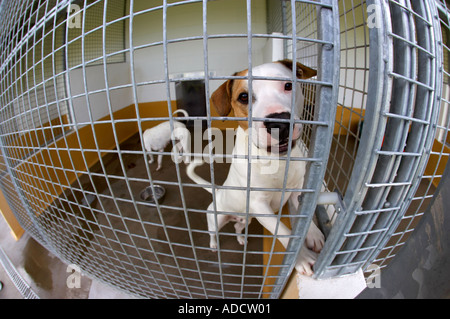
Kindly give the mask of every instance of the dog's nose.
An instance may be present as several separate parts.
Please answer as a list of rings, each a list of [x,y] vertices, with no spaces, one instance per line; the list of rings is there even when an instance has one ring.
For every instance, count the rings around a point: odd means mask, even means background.
[[[278,137],[279,142],[283,142],[289,139],[290,128],[290,124],[289,122],[266,121],[264,124],[268,132],[268,133],[272,135],[272,137]],[[273,119],[279,119],[288,120],[292,117],[290,112],[283,112],[281,113],[273,113],[266,116],[266,118]]]

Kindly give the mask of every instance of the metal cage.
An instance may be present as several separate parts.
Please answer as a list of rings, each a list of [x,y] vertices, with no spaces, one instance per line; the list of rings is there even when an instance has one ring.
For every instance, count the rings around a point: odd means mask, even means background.
[[[345,8],[345,2],[341,2],[343,23],[356,33],[358,28],[362,28],[366,39],[370,39],[370,48],[364,53],[368,59],[364,62],[354,58],[361,43],[354,41],[346,34],[342,52],[345,52],[346,62],[341,64],[345,73],[352,72],[353,84],[346,75],[341,83],[344,102],[350,92],[352,104],[356,99],[365,99],[365,107],[355,111],[354,105],[342,107],[354,117],[359,118],[357,131],[351,132],[351,128],[340,125],[339,130],[345,131],[346,141],[358,144],[356,153],[348,153],[347,157],[353,158],[351,172],[340,190],[345,192],[342,210],[334,225],[326,246],[316,267],[318,277],[326,277],[355,272],[359,267],[364,269],[376,261],[381,267],[391,258],[413,228],[426,206],[435,189],[436,169],[430,174],[425,173],[429,156],[432,152],[440,109],[443,78],[442,43],[440,22],[436,13],[438,3],[431,1],[397,1],[377,2],[367,1],[367,7],[359,9],[364,16],[364,9],[372,8],[372,15],[379,16],[373,27],[358,25],[353,9]],[[357,82],[357,70],[363,72],[363,84]],[[331,170],[337,161],[330,160]],[[342,147],[338,141],[336,148]]]
[[[159,1],[121,0],[52,1],[32,0],[1,2],[0,107],[1,190],[22,227],[64,262],[78,265],[83,272],[136,296],[151,298],[279,298],[289,278],[311,221],[317,219],[326,235],[325,245],[314,266],[315,277],[321,279],[353,273],[374,264],[384,267],[404,243],[428,207],[443,174],[450,151],[447,146],[448,118],[448,56],[449,12],[445,1],[421,0],[252,0],[163,0]],[[288,249],[281,248],[276,238],[254,222],[244,228],[245,245],[237,244],[232,226],[221,229],[217,252],[210,251],[206,224],[207,204],[215,199],[215,190],[221,189],[232,155],[223,146],[233,142],[237,117],[222,117],[213,112],[209,98],[214,90],[237,71],[280,59],[292,59],[318,70],[316,78],[300,80],[293,74],[288,80],[299,83],[306,102],[300,119],[305,157],[280,159],[288,162],[305,161],[307,168],[298,212],[281,206],[275,218],[292,226]],[[173,111],[182,103],[174,88],[181,83],[189,92],[189,81],[201,83],[200,104],[206,106],[203,114],[191,114],[188,119],[195,124],[190,156],[208,159],[201,173],[212,181],[212,197],[185,175],[185,163],[170,160],[177,142],[173,140],[164,151],[164,169],[156,172],[141,141],[145,130],[167,120],[174,129]],[[320,191],[338,191],[342,201],[328,207],[316,207]],[[154,192],[159,185],[165,187],[165,197],[151,203],[139,195],[147,188]],[[251,191],[286,192],[286,189],[251,189],[249,175],[244,189],[248,200]],[[257,78],[249,71],[249,86]],[[218,139],[216,132],[226,132],[224,140]],[[243,218],[251,218],[248,205]]]

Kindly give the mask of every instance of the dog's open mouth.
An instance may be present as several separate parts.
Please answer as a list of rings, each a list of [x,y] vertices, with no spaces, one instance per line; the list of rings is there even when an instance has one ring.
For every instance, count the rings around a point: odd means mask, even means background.
[[[280,145],[278,145],[278,153],[285,153],[287,152],[289,147],[289,143],[284,143]]]
[[[277,145],[270,145],[267,147],[267,151],[272,153],[283,154],[287,153],[289,149],[289,141],[286,141]],[[296,140],[292,140],[291,143],[291,148],[293,148],[295,146]]]

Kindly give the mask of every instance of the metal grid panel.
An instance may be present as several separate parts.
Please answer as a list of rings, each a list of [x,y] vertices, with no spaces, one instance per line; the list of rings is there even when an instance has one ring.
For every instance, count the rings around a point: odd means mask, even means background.
[[[41,123],[49,123],[68,124],[68,114],[67,105],[63,99],[65,95],[64,77],[60,76],[63,69],[63,57],[58,49],[61,44],[62,38],[56,36],[58,31],[51,26],[36,22],[44,16],[51,6],[51,2],[46,5],[41,5],[37,8],[23,6],[24,15],[28,15],[28,23],[24,23],[19,33],[23,37],[16,39],[20,44],[20,50],[14,48],[15,53],[14,58],[9,57],[7,68],[9,68],[7,75],[17,80],[6,88],[9,93],[2,96],[8,107],[2,109],[2,121],[6,124],[3,128],[5,134],[9,134],[7,139],[12,140],[17,139],[17,132],[25,132],[35,136],[35,141],[33,146],[37,147],[50,141],[61,135],[66,128],[56,128],[50,132],[49,124],[42,128]],[[31,147],[11,150],[17,153],[22,153],[22,158],[36,150]],[[33,28],[34,37],[27,32],[29,28]],[[33,14],[29,13],[36,9]]]
[[[429,4],[433,14],[433,24],[436,31],[437,47],[437,57],[436,62],[439,66],[437,70],[440,73],[442,84],[438,80],[436,84],[436,105],[441,107],[437,111],[439,116],[436,125],[436,135],[435,133],[432,147],[427,150],[430,156],[424,172],[418,179],[419,184],[416,192],[411,198],[411,203],[409,208],[401,219],[397,228],[393,233],[391,238],[386,243],[374,261],[382,267],[386,266],[396,253],[403,245],[418,223],[422,215],[426,213],[435,192],[443,175],[448,159],[450,152],[447,146],[447,139],[449,127],[448,114],[449,72],[449,39],[448,34],[449,30],[450,12],[447,4],[443,1],[438,1]]]
[[[446,135],[449,127],[449,123],[444,114],[447,114],[448,107],[445,96],[448,91],[448,38],[446,38],[449,29],[448,26],[449,12],[445,3],[433,2],[429,2],[429,6],[431,21],[433,26],[436,49],[436,75],[435,90],[433,98],[434,107],[432,116],[438,116],[433,125],[436,129],[436,133],[430,132],[429,138],[432,138],[431,146],[427,147],[426,151],[429,156],[427,165],[422,168],[422,173],[416,177],[416,191],[409,194],[410,205],[397,222],[398,226],[392,234],[390,238],[386,238],[383,247],[378,248],[380,251],[374,262],[382,267],[386,266],[400,248],[405,242],[418,223],[422,215],[426,213],[442,176],[448,159],[449,153],[446,143]],[[425,36],[419,28],[417,38],[424,38]]]
[[[92,29],[85,24],[90,10],[107,12],[111,1],[90,1],[81,8],[81,36],[73,38],[69,29],[74,16],[68,1],[53,2],[35,1],[5,4],[4,12],[13,13],[19,24],[6,27],[17,42],[2,58],[2,149],[5,162],[2,188],[23,227],[55,254],[69,263],[75,263],[85,272],[130,293],[145,297],[170,298],[279,297],[292,269],[314,210],[316,197],[320,188],[327,156],[327,141],[331,141],[336,68],[320,68],[317,79],[297,81],[294,70],[291,80],[301,83],[310,100],[301,123],[308,127],[304,140],[310,151],[306,158],[290,158],[290,150],[285,161],[302,160],[311,165],[303,190],[307,199],[300,212],[290,215],[294,228],[287,251],[279,250],[274,235],[265,233],[258,225],[245,228],[244,233],[247,243],[242,247],[236,244],[234,232],[227,228],[221,229],[218,252],[210,252],[206,223],[206,207],[198,204],[202,190],[185,176],[185,163],[168,163],[171,152],[164,152],[171,178],[154,171],[147,159],[148,154],[140,141],[145,129],[167,119],[173,125],[172,113],[175,107],[173,86],[176,82],[201,79],[205,81],[206,97],[235,71],[270,61],[270,57],[259,54],[262,46],[274,40],[290,41],[292,58],[316,68],[325,63],[329,65],[337,62],[334,21],[336,12],[331,1],[293,1],[289,3],[292,21],[303,15],[302,21],[312,33],[304,34],[305,27],[296,31],[295,23],[291,34],[266,34],[266,14],[258,1],[199,1],[148,1],[129,1],[125,15],[111,20],[105,13],[101,23]],[[70,113],[68,122],[48,123],[52,143],[41,143],[39,130],[46,132],[47,118],[38,117],[34,124],[24,120],[25,131],[11,124],[10,117],[21,119],[27,112],[12,107],[14,99],[24,98],[29,91],[16,89],[19,84],[40,81],[32,72],[24,73],[17,69],[18,61],[29,55],[40,57],[43,61],[58,56],[63,56],[63,70],[58,70],[53,63],[47,82],[64,77],[65,95],[55,95],[55,103],[61,110],[67,103]],[[89,37],[93,32],[102,33],[103,44],[109,43],[108,26],[125,24],[126,49],[109,52],[105,44],[100,59],[91,55]],[[138,196],[147,185],[154,189],[157,184],[166,187],[166,198],[153,205]],[[190,120],[204,120],[208,129],[221,120],[233,127],[236,117],[214,117],[207,100],[207,116],[192,116]],[[220,173],[228,169],[213,162],[206,170],[216,190],[221,188]],[[230,43],[245,45],[225,67],[220,56]],[[220,154],[202,145],[199,151],[194,146],[192,156],[206,155],[229,159],[231,154]],[[230,33],[230,21],[238,13],[243,15],[240,24]],[[114,55],[126,55],[125,63],[110,64]],[[209,131],[205,136],[204,143],[212,144],[214,135]],[[32,111],[52,104],[47,102],[29,107]],[[181,63],[185,57],[177,53],[189,51],[189,63]],[[193,71],[200,75],[180,77],[176,75]],[[134,117],[122,116],[125,109],[132,110]],[[156,116],[145,115],[157,104]],[[48,55],[44,49],[46,44],[53,49]],[[246,189],[247,199],[251,191],[249,182]],[[181,14],[192,19],[177,19]],[[281,212],[275,218],[280,224]],[[30,53],[22,53],[25,45]],[[248,206],[243,215],[249,217]],[[41,40],[42,46],[32,45]],[[20,36],[13,33],[18,27]],[[36,10],[44,13],[34,16]],[[44,32],[44,40],[38,38]]]
[[[448,159],[448,45],[449,15],[445,2],[409,0],[269,1],[264,5],[256,1],[221,0],[160,1],[150,6],[147,1],[130,0],[122,17],[108,18],[109,1],[91,1],[80,7],[83,18],[89,16],[88,10],[103,6],[103,20],[92,31],[82,18],[81,35],[72,40],[67,29],[69,1],[35,1],[2,3],[1,107],[2,190],[23,227],[55,254],[69,263],[75,263],[85,272],[130,293],[145,297],[170,298],[278,297],[291,273],[315,207],[322,179],[326,188],[341,192],[343,200],[324,248],[315,266],[316,277],[320,278],[351,273],[375,261],[384,267],[407,238],[432,198]],[[145,129],[167,119],[173,127],[174,83],[192,80],[204,80],[206,97],[235,71],[270,61],[270,56],[264,56],[265,45],[274,40],[284,40],[284,56],[318,69],[318,79],[300,81],[306,102],[300,122],[304,125],[303,142],[308,151],[306,158],[286,158],[287,163],[299,160],[309,163],[300,210],[289,215],[293,230],[287,250],[279,249],[275,238],[253,223],[242,232],[247,242],[243,247],[236,244],[233,227],[221,229],[218,253],[210,252],[206,222],[207,206],[198,203],[202,189],[184,176],[185,164],[168,161],[173,152],[164,152],[171,176],[155,172],[140,141]],[[100,31],[105,45],[112,34],[107,31],[112,25],[124,27],[125,46],[108,51],[106,44],[98,58],[90,56],[88,35]],[[194,145],[192,155],[226,160],[232,157],[211,147],[215,138],[214,131],[200,132],[202,143]],[[150,184],[153,189],[158,183],[166,188],[168,198],[154,204],[142,200],[138,193]],[[215,189],[220,189],[227,168],[217,161],[203,166]],[[191,120],[202,120],[209,129],[221,122],[233,127],[237,118],[214,116],[207,101],[206,116],[190,116]],[[378,15],[375,28],[368,25],[371,4]],[[111,63],[115,57],[126,57],[123,63]],[[244,189],[248,199],[251,190],[249,181]],[[38,90],[44,99],[35,98]],[[249,217],[249,207],[242,216]],[[29,65],[34,71],[24,72]]]
[[[377,27],[370,29],[370,71],[365,115],[358,154],[354,163],[352,176],[344,197],[345,211],[339,215],[323,253],[316,266],[316,277],[326,277],[352,273],[361,268],[365,269],[376,259],[379,264],[383,265],[396,246],[400,246],[405,236],[413,228],[412,223],[401,224],[401,221],[411,220],[411,215],[406,213],[413,199],[420,199],[423,203],[428,195],[422,193],[424,188],[429,195],[433,190],[431,176],[423,177],[427,162],[434,140],[437,118],[439,113],[442,77],[440,42],[440,29],[436,21],[434,3],[425,1],[367,1],[367,6],[375,5],[387,19]],[[395,232],[395,236],[386,249],[388,255],[377,256]],[[426,183],[419,190],[421,179]],[[418,217],[416,211],[413,216]]]
[[[9,259],[1,247],[0,248],[0,263],[14,284],[25,300],[26,299],[39,299],[38,295],[37,295],[20,275],[16,270],[13,264]]]
[[[80,65],[82,56],[81,51],[84,50],[84,55],[85,61],[89,66],[98,65],[102,65],[103,47],[108,55],[107,63],[116,63],[125,62],[125,22],[121,18],[125,15],[126,5],[124,0],[111,2],[105,4],[103,1],[97,1],[75,2],[69,7],[70,15],[68,22],[68,27],[63,31],[67,33],[68,53],[68,63],[69,67],[75,67]],[[103,42],[103,32],[105,32],[105,39]],[[106,23],[106,28],[104,28],[104,19]],[[59,35],[64,38],[64,34]]]
[[[364,1],[339,1],[339,14],[341,50],[340,76],[339,83],[339,93],[336,119],[333,138],[325,180],[327,187],[331,190],[338,190],[341,194],[345,194],[349,183],[359,146],[366,108],[368,89],[370,40],[366,23],[367,18],[366,5]]]

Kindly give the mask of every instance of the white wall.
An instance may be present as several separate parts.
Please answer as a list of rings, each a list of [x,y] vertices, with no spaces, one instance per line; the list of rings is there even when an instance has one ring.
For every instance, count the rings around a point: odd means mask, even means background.
[[[90,122],[88,105],[89,105],[91,114],[94,121],[106,116],[110,114],[110,106],[113,112],[134,103],[132,88],[113,89],[130,83],[130,70],[128,62],[116,63],[107,64],[107,74],[110,98],[109,101],[107,96],[104,69],[103,65],[89,66],[85,68],[86,76],[83,76],[83,71],[80,67],[69,72],[70,90],[72,98],[72,107],[70,108],[72,117],[76,123],[85,124]],[[88,93],[86,98],[85,84],[86,84]],[[98,93],[91,92],[102,91]]]
[[[208,40],[208,63],[209,71],[219,76],[226,76],[247,68],[248,62],[247,38],[223,38]],[[207,35],[234,34],[247,34],[247,16],[246,1],[240,0],[218,0],[208,2],[207,13]],[[193,4],[185,4],[168,8],[167,17],[167,38],[170,40],[203,35],[203,15],[201,2]],[[190,72],[204,72],[204,44],[202,40],[168,44],[169,76]],[[146,48],[135,51],[135,62],[134,66],[136,83],[144,83],[150,81],[160,80],[165,78],[163,45]],[[137,46],[163,41],[163,14],[161,10],[136,16],[133,26],[133,46]],[[252,33],[267,33],[266,4],[265,0],[252,1]],[[148,85],[139,89],[139,102],[143,102],[167,100],[165,85]],[[268,39],[254,39],[252,57],[254,65],[263,63],[263,51]],[[146,10],[150,2],[146,0],[136,0],[134,11]],[[220,85],[220,81],[211,81],[210,88],[211,92]],[[172,83],[170,99],[175,100],[174,87]]]
[[[176,99],[173,82],[170,86],[170,96],[167,97],[166,84],[147,84],[152,81],[160,81],[166,78],[164,63],[164,53],[163,44],[157,44],[163,40],[163,11],[160,9],[142,14],[138,13],[149,8],[155,2],[146,0],[135,0],[133,10],[135,14],[132,26],[125,19],[125,45],[128,49],[131,43],[135,49],[132,67],[129,53],[126,57],[126,62],[107,64],[108,84],[110,89],[122,85],[131,84],[131,66],[134,71],[134,80],[137,85],[138,103],[172,100]],[[227,76],[248,67],[248,38],[231,38],[209,39],[208,44],[208,70],[218,76]],[[207,13],[207,35],[247,34],[247,15],[246,0],[216,0],[208,2]],[[167,13],[167,37],[169,41],[188,37],[203,36],[203,13],[202,2],[169,7]],[[170,43],[167,48],[169,72],[170,77],[184,73],[204,72],[204,40],[190,40],[176,43]],[[110,114],[106,92],[93,94],[90,92],[106,89],[103,65],[86,66],[86,77],[90,107],[93,119],[97,120]],[[252,32],[256,34],[267,34],[266,0],[252,1]],[[252,39],[252,64],[257,65],[271,60],[271,42],[267,39]],[[132,87],[118,90],[111,90],[111,109],[115,111],[134,103],[134,96]],[[71,113],[77,123],[89,124],[89,112],[85,95],[73,99]],[[69,76],[71,97],[85,93],[83,71],[79,68],[70,71]],[[214,91],[223,81],[210,81],[210,92]],[[131,42],[129,36],[131,26],[133,37]],[[129,2],[125,12],[129,13]]]
[[[103,2],[99,2],[88,8],[85,15],[80,13],[80,23],[71,25],[67,31],[69,43],[67,50],[67,56],[69,71],[66,80],[67,91],[72,101],[69,111],[73,120],[81,125],[90,123],[90,113],[94,121],[111,114],[110,109],[114,112],[135,102],[134,101],[132,87],[118,89],[119,86],[130,85],[131,81],[129,59],[125,54],[118,54],[108,57],[108,63],[104,64],[102,59],[96,59],[103,56],[104,49],[110,54],[124,49],[127,20],[121,21],[108,26],[105,31],[106,39],[104,45],[103,30],[96,28],[103,25]],[[109,3],[106,21],[113,21],[123,16],[126,1],[121,2],[117,0],[113,3]],[[81,65],[83,58],[86,64],[84,68],[76,66]],[[82,38],[82,31],[88,34]],[[108,87],[109,99],[106,91]],[[60,33],[59,37],[66,36]],[[85,21],[81,20],[85,16]]]

